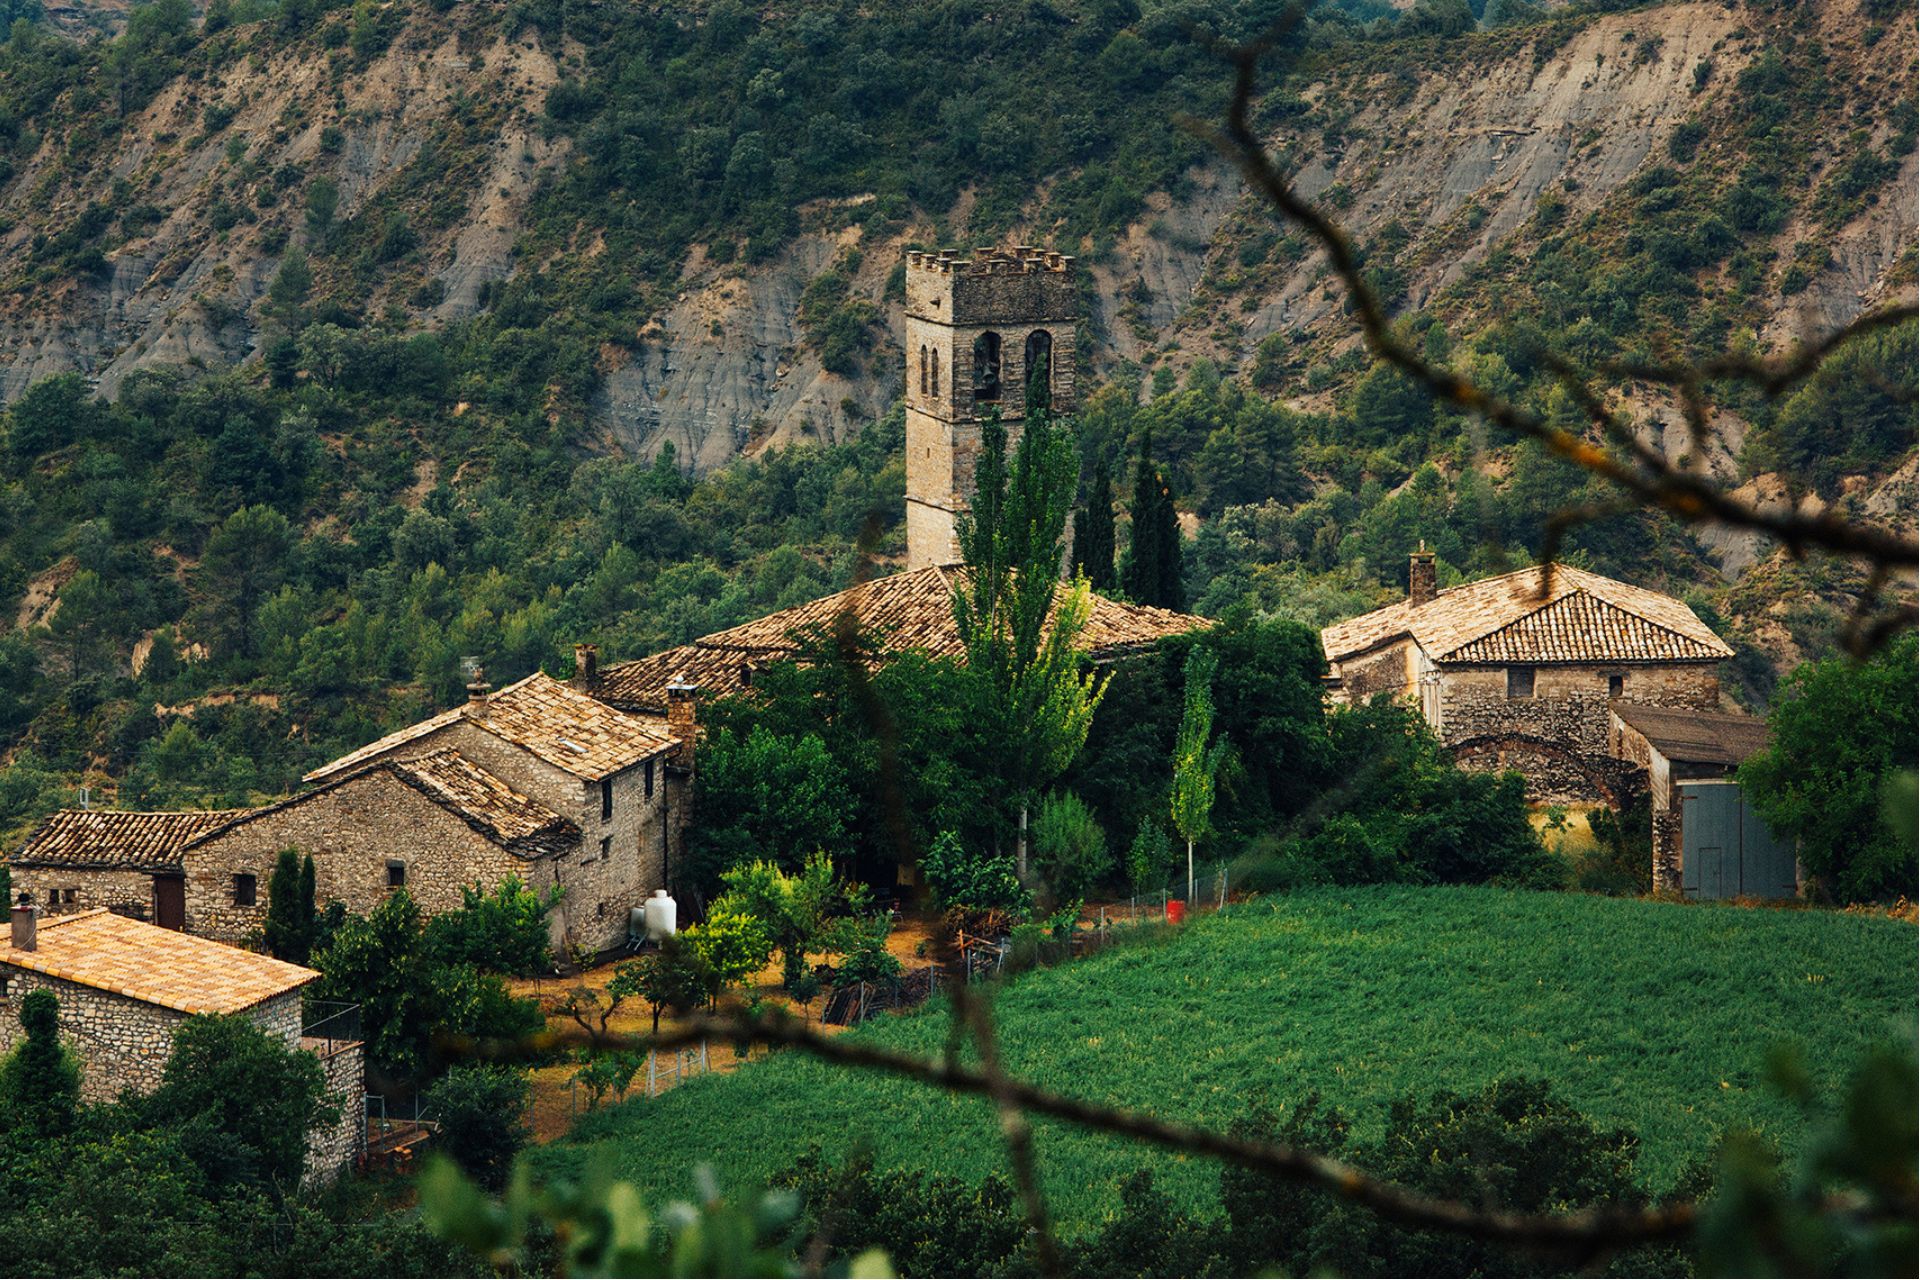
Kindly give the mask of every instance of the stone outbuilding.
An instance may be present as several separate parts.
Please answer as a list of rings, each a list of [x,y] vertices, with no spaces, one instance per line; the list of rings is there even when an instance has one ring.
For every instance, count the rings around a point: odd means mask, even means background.
[[[27,893],[45,916],[101,908],[173,929],[184,927],[185,891],[180,854],[189,843],[239,816],[244,810],[156,812],[69,809],[57,811],[42,822],[10,860],[13,891]]]
[[[366,900],[365,874],[377,858],[381,893],[404,883],[412,895],[441,909],[458,905],[460,884],[473,883],[475,869],[513,873],[563,892],[553,915],[556,940],[564,950],[600,951],[627,941],[629,912],[665,885],[680,851],[692,780],[692,702],[667,718],[628,713],[588,692],[594,665],[591,647],[581,646],[578,683],[561,682],[539,672],[496,691],[477,680],[466,703],[388,735],[309,773],[305,780],[321,788],[365,776],[317,805],[297,796],[258,819],[243,818],[195,843],[188,857],[210,904],[226,878],[271,867],[271,853],[289,845],[315,854],[318,886],[328,883],[322,855],[351,848],[334,883],[355,885],[349,907]],[[426,840],[412,827],[428,807],[441,811],[432,821],[452,842]],[[364,772],[374,765],[393,765],[378,777]]]
[[[1733,652],[1684,602],[1568,565],[1539,566],[1439,591],[1431,553],[1413,555],[1408,599],[1322,630],[1331,699],[1358,704],[1382,693],[1412,701],[1463,767],[1510,768],[1526,775],[1531,799],[1619,802],[1638,782],[1611,751],[1611,707],[1616,701],[1713,712],[1720,704],[1719,667]]]
[[[269,904],[268,883],[280,850],[291,848],[314,858],[316,903],[339,902],[356,914],[367,914],[402,886],[428,915],[460,908],[465,886],[493,887],[511,877],[542,891],[558,886],[567,908],[601,885],[588,872],[598,861],[582,857],[579,825],[520,792],[456,750],[444,748],[413,758],[377,758],[280,802],[235,816],[189,844],[180,855],[186,890],[185,928],[201,936],[242,943],[260,936]],[[557,908],[550,918],[555,947],[566,945],[565,912]]]
[[[1654,889],[1704,899],[1743,897],[1783,898],[1797,896],[1801,877],[1792,846],[1775,838],[1743,795],[1733,775],[1740,764],[1767,748],[1769,737],[1767,722],[1749,716],[1621,703],[1611,709],[1612,751],[1644,769],[1651,797]]]
[[[20,1003],[33,990],[49,990],[58,1000],[60,1035],[81,1065],[81,1096],[93,1102],[111,1101],[127,1090],[145,1095],[160,1085],[179,1025],[196,1014],[243,1016],[289,1047],[317,1053],[325,1069],[328,1102],[339,1111],[336,1123],[309,1136],[309,1173],[329,1178],[351,1164],[360,1152],[364,1131],[363,1048],[359,1041],[303,1036],[302,988],[320,976],[313,970],[97,908],[43,919],[29,901],[13,907],[10,933],[0,954],[0,1053],[10,1052],[24,1036],[20,1021]]]

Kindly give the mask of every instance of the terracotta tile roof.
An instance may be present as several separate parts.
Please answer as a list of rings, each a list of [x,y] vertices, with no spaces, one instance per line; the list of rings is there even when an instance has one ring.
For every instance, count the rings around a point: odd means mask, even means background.
[[[316,971],[230,946],[97,909],[39,920],[36,949],[27,951],[0,944],[0,962],[191,1015],[235,1013],[300,987],[320,976]]]
[[[490,694],[484,715],[470,703],[445,711],[388,735],[306,774],[305,781],[316,782],[333,778],[426,735],[463,721],[524,749],[560,769],[587,780],[598,780],[677,746],[663,721],[628,714],[545,674],[538,672]]]
[[[678,679],[696,685],[708,696],[725,696],[746,687],[751,672],[789,658],[796,651],[795,635],[815,628],[830,629],[838,615],[851,610],[889,652],[922,651],[934,656],[959,657],[964,651],[951,611],[952,592],[965,570],[951,565],[925,567],[878,579],[636,661],[605,667],[594,694],[618,706],[659,710],[666,706],[666,687]],[[1163,638],[1211,625],[1207,619],[1153,607],[1119,602],[1097,595],[1080,645],[1098,661],[1110,661],[1147,647]]]
[[[1570,566],[1554,565],[1544,594],[1539,566],[1451,588],[1421,606],[1405,600],[1322,630],[1322,644],[1330,660],[1341,661],[1410,635],[1435,662],[1503,663],[1713,661],[1732,657],[1732,651],[1682,601]]]
[[[1612,709],[1616,718],[1642,735],[1662,755],[1670,761],[1737,765],[1766,748],[1770,739],[1767,721],[1749,716],[1615,702]]]
[[[521,857],[535,858],[562,853],[578,845],[580,829],[566,818],[518,792],[496,776],[453,750],[445,750],[407,761],[393,761],[387,766],[395,775],[453,813],[489,839]]]
[[[196,838],[227,823],[245,810],[152,812],[65,809],[54,812],[36,828],[10,860],[14,865],[53,868],[67,867],[109,870],[166,870],[179,868],[181,850]]]
[[[242,812],[190,842],[189,850],[259,818],[312,801],[376,773],[388,773],[510,853],[530,860],[561,853],[577,846],[581,834],[574,822],[514,790],[508,783],[452,749],[444,748],[418,757],[375,759],[330,777],[311,789],[259,808]]]

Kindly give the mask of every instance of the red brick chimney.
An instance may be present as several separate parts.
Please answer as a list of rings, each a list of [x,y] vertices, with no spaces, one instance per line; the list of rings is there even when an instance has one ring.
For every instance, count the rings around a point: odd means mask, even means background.
[[[674,765],[689,770],[693,768],[697,733],[697,687],[682,680],[676,680],[667,687],[668,705],[667,715],[670,734],[679,742],[671,759]]]
[[[1434,554],[1426,549],[1423,541],[1419,549],[1410,555],[1408,600],[1411,604],[1416,606],[1431,602],[1437,595],[1436,571]]]
[[[37,911],[28,893],[22,892],[11,910],[11,945],[15,950],[32,951],[37,950]]]
[[[592,692],[598,685],[599,677],[597,644],[579,643],[574,646],[575,669],[572,682],[575,687],[586,692]]]

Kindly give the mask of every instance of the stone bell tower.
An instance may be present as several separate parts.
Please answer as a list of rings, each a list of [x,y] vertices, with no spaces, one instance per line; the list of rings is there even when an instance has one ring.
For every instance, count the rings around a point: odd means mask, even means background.
[[[1008,430],[1010,448],[1017,442],[1031,396],[1048,398],[1054,413],[1069,413],[1074,405],[1074,357],[1078,308],[1070,256],[1020,245],[1007,250],[977,249],[970,260],[949,251],[906,254],[906,510],[909,569],[958,561],[955,520],[972,495],[981,424],[996,408]]]

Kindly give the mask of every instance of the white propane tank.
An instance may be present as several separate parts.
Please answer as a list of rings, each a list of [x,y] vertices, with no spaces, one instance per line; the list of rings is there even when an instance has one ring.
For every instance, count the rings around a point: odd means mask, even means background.
[[[646,935],[648,941],[657,943],[677,933],[677,905],[664,889],[658,889],[644,904]]]

